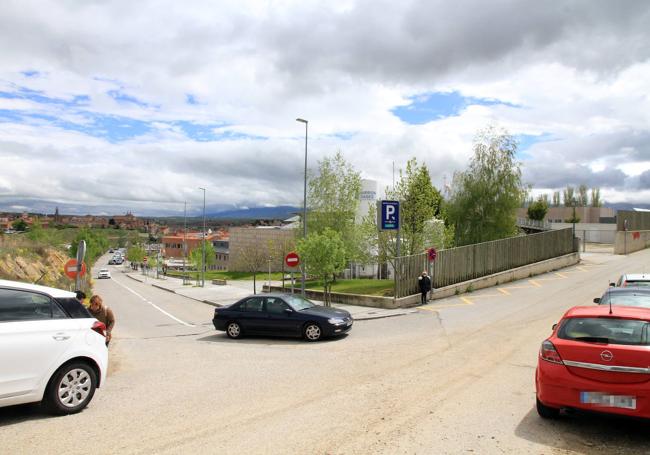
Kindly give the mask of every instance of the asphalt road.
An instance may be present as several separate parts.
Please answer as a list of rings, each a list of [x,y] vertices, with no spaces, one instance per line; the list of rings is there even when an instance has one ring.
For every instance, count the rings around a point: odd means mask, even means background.
[[[650,250],[623,257],[606,254],[586,254],[579,266],[443,300],[421,308],[417,314],[369,321],[358,321],[347,337],[317,343],[275,338],[249,338],[234,342],[211,328],[212,307],[134,281],[115,271],[112,280],[99,281],[95,289],[116,312],[117,323],[111,348],[109,378],[85,412],[72,416],[54,418],[43,414],[36,405],[0,409],[0,453],[139,453],[402,454],[513,453],[552,454],[649,453],[650,445],[648,423],[596,416],[568,416],[554,422],[539,419],[534,409],[534,373],[539,345],[566,309],[576,304],[590,304],[620,272],[641,272],[650,259]]]

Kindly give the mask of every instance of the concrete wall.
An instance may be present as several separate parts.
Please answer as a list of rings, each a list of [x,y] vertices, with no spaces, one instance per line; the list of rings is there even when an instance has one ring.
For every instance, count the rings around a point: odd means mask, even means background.
[[[586,223],[599,223],[601,218],[613,218],[615,214],[614,209],[605,207],[576,207],[575,212],[577,217],[579,217],[581,222]],[[545,220],[551,222],[562,222],[567,219],[572,218],[573,214],[573,207],[565,207],[550,207],[546,215]],[[527,208],[517,208],[517,217],[527,218]]]
[[[471,291],[489,287],[545,273],[579,263],[580,259],[579,253],[573,253],[554,258],[476,279],[436,289],[431,296],[432,299],[439,299]],[[367,296],[341,293],[331,293],[332,301],[338,303],[389,309],[394,308],[403,308],[418,305],[420,301],[420,294],[413,295],[398,299],[390,297]],[[323,300],[323,291],[306,291],[307,298],[318,300]],[[280,287],[271,287],[270,292],[287,292]],[[264,291],[269,292],[268,286],[264,286]]]
[[[614,246],[614,254],[627,254],[650,247],[650,231],[646,230],[647,231],[617,231]]]

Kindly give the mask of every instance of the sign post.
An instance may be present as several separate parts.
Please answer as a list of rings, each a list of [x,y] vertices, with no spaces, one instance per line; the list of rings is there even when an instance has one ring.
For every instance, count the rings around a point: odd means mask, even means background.
[[[75,290],[80,290],[81,278],[85,272],[85,267],[84,261],[86,250],[86,244],[85,240],[80,240],[77,251],[76,263],[77,271],[75,283]],[[82,274],[82,268],[84,269]]]
[[[291,294],[295,293],[294,292],[294,269],[300,265],[300,258],[297,253],[292,251],[288,253],[285,257],[285,264],[291,271]]]
[[[431,300],[431,296],[433,293],[434,286],[433,288],[435,273],[435,261],[437,257],[437,252],[435,248],[432,247],[427,250],[428,262],[429,265],[428,270],[431,281],[431,292],[429,295],[429,300]]]
[[[378,217],[377,224],[379,231],[396,230],[396,258],[400,258],[401,249],[400,226],[400,201],[385,200],[377,201],[377,215]],[[397,291],[398,275],[401,275],[398,262],[395,260],[394,281],[394,298],[397,299]]]

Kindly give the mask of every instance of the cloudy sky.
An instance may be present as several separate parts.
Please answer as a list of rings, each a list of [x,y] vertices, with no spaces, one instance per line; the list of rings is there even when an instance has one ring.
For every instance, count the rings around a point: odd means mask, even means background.
[[[0,210],[52,212],[57,205],[66,213],[183,214],[183,201],[188,201],[190,214],[202,210],[203,186],[210,209],[301,204],[304,157],[304,125],[294,121],[298,116],[309,120],[309,166],[339,150],[367,178],[376,179],[381,189],[392,181],[393,162],[399,170],[411,156],[427,164],[438,187],[469,164],[475,132],[491,123],[504,127],[520,141],[519,156],[526,182],[540,192],[583,183],[600,187],[606,202],[650,203],[650,1],[619,1],[410,0],[272,1],[166,1],[4,0],[0,7]]]

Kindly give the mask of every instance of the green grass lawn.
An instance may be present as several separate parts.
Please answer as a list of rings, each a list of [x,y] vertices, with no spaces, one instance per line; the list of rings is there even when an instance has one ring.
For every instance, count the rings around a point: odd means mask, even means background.
[[[392,296],[394,291],[394,280],[360,279],[349,279],[347,280],[337,280],[332,286],[332,292],[348,293],[353,294],[380,296]],[[307,281],[306,285],[306,289],[317,290],[323,290],[323,286],[321,282],[317,281]],[[300,283],[298,281],[295,286],[300,287]]]
[[[253,273],[247,272],[216,271],[215,271],[207,271],[205,275],[206,280],[218,279],[231,280],[253,280]],[[257,281],[263,281],[268,280],[269,274],[261,272],[256,275]],[[199,278],[201,273],[194,271],[187,271],[187,276],[195,280]],[[279,273],[271,273],[271,280],[278,281],[282,280],[282,274],[278,272]],[[183,272],[181,271],[168,271],[168,276],[183,277]]]

